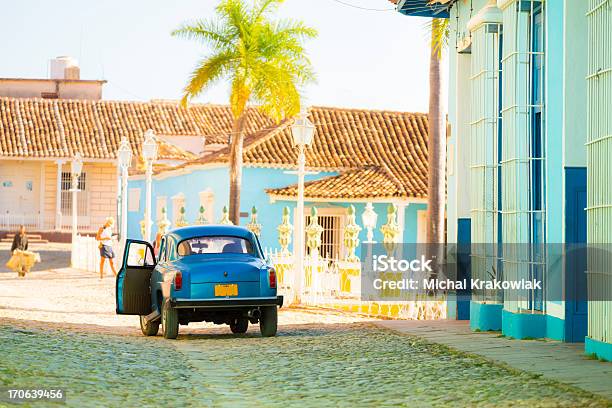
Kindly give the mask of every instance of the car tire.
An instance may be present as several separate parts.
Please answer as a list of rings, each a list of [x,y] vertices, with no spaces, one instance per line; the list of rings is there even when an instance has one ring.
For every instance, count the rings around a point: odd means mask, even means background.
[[[170,305],[169,299],[166,299],[163,304],[162,309],[162,333],[164,338],[169,339],[176,339],[178,335],[179,328],[178,311]]]
[[[248,319],[241,317],[233,320],[229,325],[232,332],[232,333],[239,334],[246,333],[248,329],[248,323],[249,325]]]
[[[278,310],[276,306],[268,306],[266,307],[261,307],[260,327],[260,331],[263,337],[271,337],[275,336],[277,332],[278,314]]]
[[[155,336],[158,334],[160,323],[160,321],[158,320],[154,322],[147,322],[145,319],[146,316],[142,315],[140,317],[140,327],[142,332],[144,336]]]

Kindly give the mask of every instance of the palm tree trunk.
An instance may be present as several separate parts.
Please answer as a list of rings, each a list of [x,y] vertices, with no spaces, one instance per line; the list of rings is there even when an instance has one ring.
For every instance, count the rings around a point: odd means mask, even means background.
[[[245,117],[244,113],[234,120],[230,142],[230,156],[229,160],[230,174],[229,199],[229,219],[236,225],[240,225],[240,198],[242,174],[243,156],[243,137]]]
[[[445,184],[446,137],[443,108],[441,101],[441,57],[439,47],[435,47],[434,33],[440,23],[439,20],[433,20],[432,25],[432,43],[430,59],[429,84],[429,104],[428,123],[429,129],[428,152],[428,210],[427,243],[434,244],[444,243],[445,206]]]

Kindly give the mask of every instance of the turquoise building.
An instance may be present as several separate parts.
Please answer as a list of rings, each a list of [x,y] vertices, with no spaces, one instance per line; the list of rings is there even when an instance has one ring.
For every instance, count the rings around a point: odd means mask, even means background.
[[[612,136],[610,109],[612,102],[612,10],[610,1],[590,0],[437,0],[398,0],[396,9],[405,15],[444,18],[449,20],[449,90],[448,111],[451,133],[448,143],[448,242],[471,244],[470,267],[472,277],[495,277],[501,279],[538,279],[543,281],[543,290],[471,292],[470,325],[475,330],[496,330],[515,338],[548,338],[571,342],[586,342],[586,353],[612,360],[612,267],[585,256],[559,256],[561,249],[573,244],[612,244],[612,192],[608,187],[612,170],[609,146]],[[568,273],[577,269],[586,273]]]
[[[388,204],[395,204],[398,210],[397,220],[402,232],[401,241],[408,243],[424,242],[427,178],[427,118],[426,114],[314,107],[309,110],[309,118],[316,126],[314,142],[306,151],[305,209],[307,223],[311,207],[317,207],[319,224],[323,226],[321,256],[331,259],[342,259],[345,255],[343,236],[349,206],[354,205],[359,225],[366,205],[370,203],[379,217],[373,240],[382,243],[382,235],[378,228],[385,222]],[[258,221],[262,226],[260,238],[263,247],[279,249],[277,227],[281,222],[284,208],[289,206],[293,225],[297,194],[297,148],[293,146],[290,120],[277,125],[266,122],[252,111],[244,145],[241,199],[241,225],[247,225],[253,205],[258,209]],[[229,180],[227,135],[207,135],[213,142],[207,145],[199,158],[177,166],[158,168],[153,176],[152,189],[153,235],[157,230],[157,221],[162,218],[162,208],[173,226],[186,222],[192,224],[202,217],[209,223],[219,223],[223,207],[228,205]],[[144,218],[145,178],[143,174],[135,174],[129,179],[128,237],[141,237],[141,222]],[[218,123],[231,124],[231,112],[214,106],[198,105],[201,126]],[[358,236],[361,242],[366,241],[368,233],[364,227]],[[232,126],[225,126],[228,133]]]

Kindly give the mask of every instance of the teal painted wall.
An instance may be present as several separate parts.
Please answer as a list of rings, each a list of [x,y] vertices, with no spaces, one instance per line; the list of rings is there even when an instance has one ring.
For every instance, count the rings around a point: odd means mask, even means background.
[[[565,167],[586,167],[586,157],[587,97],[586,81],[588,56],[587,51],[587,22],[585,16],[589,2],[569,0],[548,0],[546,4],[546,32],[545,61],[546,66],[545,103],[546,201],[546,237],[548,243],[561,243],[565,241],[564,220],[566,215],[564,206],[565,188]],[[458,94],[460,87],[457,71],[459,66],[459,56],[454,48],[456,43],[469,35],[466,27],[467,21],[485,5],[486,1],[474,1],[469,4],[458,2],[452,7],[450,20],[451,28],[449,59],[449,116],[452,132],[449,144],[455,144],[455,149],[460,149],[463,142],[470,139],[461,138],[461,120],[458,113],[463,109],[461,102],[470,100],[470,94]],[[460,217],[457,204],[464,192],[461,188],[461,180],[452,175],[449,178],[449,199],[448,204],[449,226],[449,242],[454,241],[456,219]],[[547,317],[549,331],[543,335],[552,338],[562,338],[564,314]],[[557,270],[548,277],[562,281],[563,273]]]
[[[470,95],[470,73],[471,54],[457,54],[457,47],[463,39],[470,39],[470,34],[466,27],[469,20],[476,12],[486,4],[487,0],[473,0],[471,8],[460,3],[451,9],[450,24],[450,37],[448,51],[444,56],[448,58],[449,68],[448,91],[448,119],[450,126],[450,136],[448,140],[448,166],[449,170],[447,184],[448,191],[447,208],[447,242],[452,243],[457,242],[458,226],[458,219],[465,219],[470,218],[470,150]]]
[[[127,226],[128,230],[127,233],[127,237],[133,239],[141,239],[140,228],[139,222],[143,219],[145,194],[144,188],[145,185],[144,180],[128,180],[128,190],[134,188],[140,189],[139,207],[139,211],[128,211],[127,216]]]
[[[282,187],[296,183],[296,175],[287,173],[279,169],[245,167],[243,171],[243,177],[241,197],[241,211],[248,213],[253,205],[257,207],[259,222],[262,226],[261,243],[264,247],[279,248],[277,228],[281,221],[283,208],[287,205],[291,210],[291,221],[296,207],[295,201],[280,201],[270,202],[270,197],[264,190],[268,188]],[[153,179],[152,212],[156,212],[156,196],[166,196],[168,218],[172,220],[173,211],[171,197],[180,193],[185,195],[185,215],[188,222],[192,223],[197,219],[200,203],[199,192],[209,188],[214,194],[215,222],[219,221],[222,209],[228,202],[228,171],[226,167],[196,169],[189,173],[164,177],[157,177]],[[128,237],[141,239],[140,222],[144,217],[145,195],[144,180],[129,180],[129,188],[140,188],[140,204],[138,212],[128,212]],[[407,243],[417,243],[418,210],[426,210],[426,204],[410,204],[405,209],[405,228],[403,241]],[[387,203],[375,203],[374,208],[378,215],[378,228],[386,222]],[[314,203],[306,201],[304,206],[329,207],[338,207],[347,208],[351,203]],[[318,179],[337,174],[337,172],[323,172],[307,176],[306,181]],[[361,225],[361,216],[365,207],[365,203],[355,203],[357,223]],[[382,235],[378,229],[374,231],[374,240],[382,242]],[[366,231],[362,230],[359,237],[361,241],[366,241]],[[154,222],[152,230],[152,238],[156,233],[157,227]],[[242,218],[241,225],[248,224],[248,218]]]
[[[480,302],[472,301],[470,303],[470,329],[474,331],[498,331],[502,329],[502,314],[503,304],[485,304]]]
[[[173,211],[171,197],[180,193],[185,194],[185,215],[188,222],[193,223],[198,216],[200,203],[199,192],[209,189],[214,193],[214,220],[208,220],[218,222],[221,216],[223,206],[228,205],[229,189],[229,176],[227,167],[216,167],[218,168],[197,169],[184,174],[154,178],[152,192],[152,212],[156,210],[156,197],[164,195],[167,199],[167,210],[168,218],[172,220]],[[276,226],[281,222],[282,204],[270,204],[269,197],[264,190],[268,188],[283,187],[297,182],[295,175],[287,174],[282,170],[263,168],[245,168],[243,172],[243,178],[241,200],[241,212],[249,212],[253,204],[259,209],[258,218],[264,228],[262,234],[262,246],[275,246]],[[140,222],[144,217],[145,195],[144,180],[130,180],[128,188],[141,188],[139,212],[128,212],[128,238],[140,237]],[[337,174],[336,172],[323,172],[316,175],[310,175],[306,177],[306,181]],[[152,229],[152,237],[156,232],[158,226],[154,225]],[[248,218],[242,218],[241,225],[248,223]]]
[[[535,338],[547,338],[559,341],[565,341],[565,336],[564,329],[565,325],[565,321],[556,317],[544,314],[513,313],[504,309],[502,312],[502,334],[516,339]]]
[[[565,110],[564,114],[565,124],[565,146],[564,150],[565,166],[570,167],[584,167],[587,163],[587,159],[585,142],[587,141],[587,86],[586,79],[588,68],[588,49],[587,45],[588,36],[586,15],[588,7],[588,1],[565,0],[565,10],[564,14],[565,22],[564,48],[565,52],[564,69],[565,88],[564,97]]]
[[[550,243],[564,243],[564,223],[562,222],[564,215],[564,200],[560,199],[564,194],[563,141],[563,83],[564,51],[563,46],[564,40],[563,25],[564,21],[563,0],[549,0],[546,5],[545,28],[546,41],[545,56],[546,60],[545,103],[546,183],[546,240]]]
[[[191,223],[197,218],[200,204],[198,192],[210,188],[215,194],[215,218],[219,217],[223,206],[228,200],[228,185],[229,181],[227,169],[223,168],[212,168],[205,171],[199,171],[166,178],[154,178],[152,185],[152,209],[153,217],[152,237],[156,235],[157,227],[155,218],[156,206],[156,197],[161,196],[167,197],[167,217],[172,220],[173,209],[171,197],[181,193],[185,194],[185,217]],[[145,196],[145,185],[144,180],[129,180],[129,188],[140,188],[140,199],[139,212],[128,212],[128,238],[141,238],[140,227],[140,221],[144,218]]]
[[[287,205],[291,210],[291,221],[294,222],[293,215],[296,207],[295,202],[289,202],[277,201],[271,204],[269,195],[265,193],[265,189],[270,188],[283,187],[297,183],[297,176],[294,174],[285,174],[284,170],[261,168],[247,168],[243,169],[243,178],[241,198],[241,203],[242,211],[249,211],[254,204],[258,209],[259,222],[263,227],[261,237],[261,243],[263,247],[267,247],[280,248],[278,242],[278,234],[276,230],[282,219],[282,210]],[[305,181],[318,179],[337,174],[337,172],[322,172],[318,174],[306,176]],[[248,219],[243,219],[242,225],[248,223]]]

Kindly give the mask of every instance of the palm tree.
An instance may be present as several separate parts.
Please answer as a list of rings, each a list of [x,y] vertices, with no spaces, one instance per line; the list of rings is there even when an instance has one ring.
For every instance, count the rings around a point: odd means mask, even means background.
[[[247,106],[251,103],[257,104],[259,110],[277,122],[295,115],[300,111],[300,87],[314,79],[314,74],[302,43],[304,39],[316,38],[316,30],[294,20],[271,20],[270,16],[284,0],[257,0],[249,7],[244,0],[223,0],[216,6],[216,19],[194,21],[184,24],[172,32],[172,35],[198,41],[210,47],[210,53],[198,63],[185,87],[181,103],[185,107],[189,100],[197,96],[213,84],[222,79],[228,80],[231,85],[229,100],[234,122],[229,139],[230,151],[229,163],[230,171],[230,186],[229,191],[230,219],[235,225],[240,223],[240,191],[242,171],[243,136],[247,114]]]
[[[447,19],[432,19],[430,24],[431,42],[429,80],[429,103],[428,122],[429,128],[428,151],[428,208],[427,243],[434,244],[444,243],[445,210],[446,170],[446,133],[445,118],[441,101],[442,92],[441,75],[441,63],[442,51],[447,43],[449,28]]]

